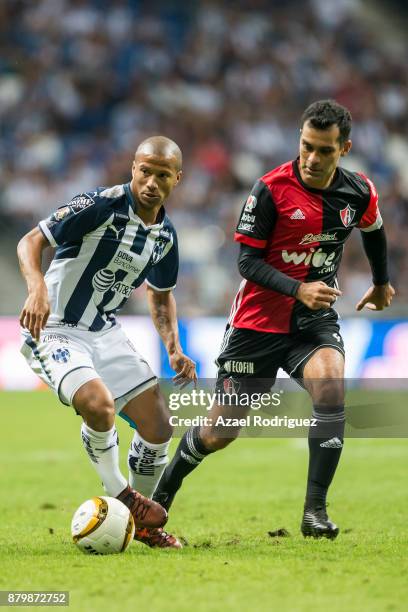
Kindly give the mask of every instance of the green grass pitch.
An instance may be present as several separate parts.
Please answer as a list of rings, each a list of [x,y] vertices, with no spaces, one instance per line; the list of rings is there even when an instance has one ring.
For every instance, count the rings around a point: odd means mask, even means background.
[[[287,611],[346,610],[382,611],[405,610],[408,598],[407,481],[408,440],[404,439],[348,440],[330,497],[330,514],[343,530],[336,541],[303,540],[299,531],[307,464],[306,440],[293,439],[243,439],[208,459],[186,482],[173,507],[168,525],[169,530],[186,539],[189,545],[181,551],[152,550],[135,542],[125,554],[106,557],[86,557],[70,541],[70,523],[73,512],[84,500],[103,491],[82,446],[79,433],[80,421],[69,408],[64,408],[50,392],[4,393],[0,395],[0,409],[2,429],[0,452],[1,494],[0,547],[0,590],[70,590],[70,610],[170,611],[281,610]],[[132,431],[118,418],[123,467],[125,471],[127,450]],[[284,527],[290,532],[290,538],[270,538],[267,532]]]

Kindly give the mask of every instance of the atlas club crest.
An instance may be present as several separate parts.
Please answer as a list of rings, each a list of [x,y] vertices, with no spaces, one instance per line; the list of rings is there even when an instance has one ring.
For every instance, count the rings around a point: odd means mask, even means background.
[[[355,216],[356,210],[351,208],[348,204],[344,209],[340,210],[340,216],[343,224],[346,228],[350,226]]]

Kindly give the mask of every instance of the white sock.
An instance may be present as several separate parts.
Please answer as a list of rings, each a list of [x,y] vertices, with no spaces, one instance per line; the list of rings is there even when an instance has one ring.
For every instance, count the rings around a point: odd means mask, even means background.
[[[129,485],[145,496],[151,498],[155,490],[168,461],[168,448],[171,440],[160,444],[155,444],[145,441],[136,430],[132,440],[128,456],[129,474]]]
[[[109,431],[103,432],[99,432],[92,429],[84,422],[81,428],[81,435],[84,446],[93,464],[103,483],[107,495],[115,497],[125,489],[128,483],[120,471],[119,464],[119,443],[117,431],[115,425]]]

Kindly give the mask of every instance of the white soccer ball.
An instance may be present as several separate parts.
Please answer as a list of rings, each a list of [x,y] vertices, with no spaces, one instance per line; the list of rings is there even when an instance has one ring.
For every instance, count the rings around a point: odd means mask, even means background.
[[[71,525],[71,532],[74,543],[84,552],[90,554],[108,554],[124,552],[134,538],[135,527],[133,517],[128,508],[119,500],[111,497],[101,496],[87,500],[78,508],[73,517]]]

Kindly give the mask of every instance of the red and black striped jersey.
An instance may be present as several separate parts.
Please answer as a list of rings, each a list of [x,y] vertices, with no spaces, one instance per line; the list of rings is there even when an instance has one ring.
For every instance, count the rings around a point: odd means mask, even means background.
[[[321,280],[331,286],[337,286],[336,277],[345,242],[354,227],[367,232],[381,228],[382,221],[378,206],[378,195],[372,182],[365,175],[338,168],[331,186],[324,190],[310,188],[302,181],[298,167],[298,160],[286,163],[269,172],[256,182],[242,210],[235,235],[236,241],[264,250],[264,258],[267,263],[291,277],[302,282]],[[301,329],[312,318],[320,317],[328,311],[312,311],[294,298],[262,287],[250,281],[244,280],[234,301],[229,321],[234,327],[247,328],[263,332],[288,333]]]

